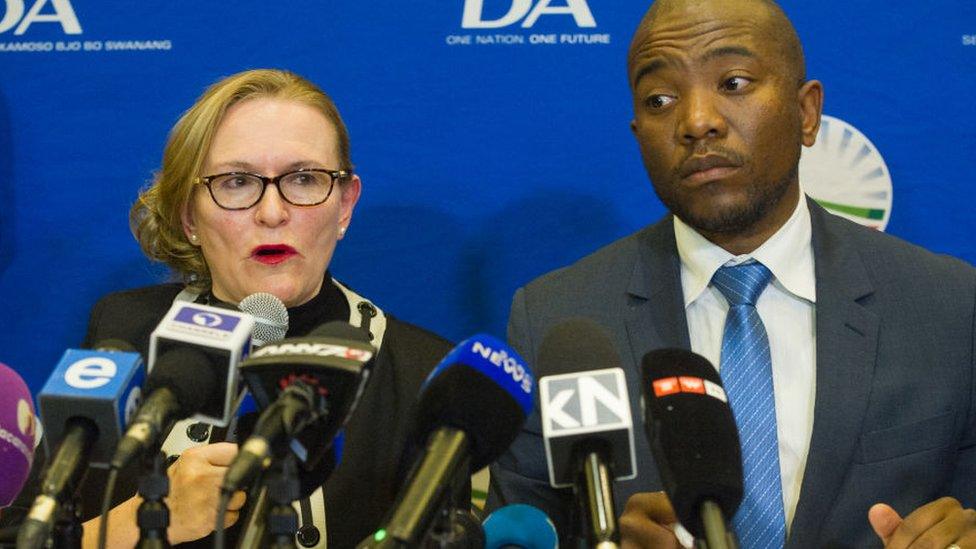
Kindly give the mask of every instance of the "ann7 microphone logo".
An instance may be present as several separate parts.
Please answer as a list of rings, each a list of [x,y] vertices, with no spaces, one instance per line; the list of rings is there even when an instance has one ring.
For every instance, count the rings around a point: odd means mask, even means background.
[[[553,376],[542,378],[540,386],[543,418],[546,430],[556,436],[578,432],[587,432],[617,427],[627,427],[631,425],[630,404],[627,395],[625,376],[621,368],[608,369]]]

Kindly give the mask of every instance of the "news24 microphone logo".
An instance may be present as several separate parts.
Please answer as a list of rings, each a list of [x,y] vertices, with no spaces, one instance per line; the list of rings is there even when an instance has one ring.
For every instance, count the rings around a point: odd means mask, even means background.
[[[423,385],[425,387],[446,370],[459,366],[469,367],[492,379],[500,386],[506,389],[519,404],[527,417],[531,413],[533,406],[533,393],[535,389],[535,381],[531,371],[520,356],[504,342],[488,334],[478,334],[461,342],[430,372]]]
[[[614,448],[629,449],[629,461],[622,456],[618,460],[618,469],[615,473],[615,478],[622,479],[634,478],[636,474],[633,440],[633,423],[624,371],[620,368],[611,368],[542,377],[540,381],[541,418],[551,482],[554,487],[572,486],[574,481],[572,468],[553,462],[553,455],[562,462],[572,446],[578,442],[596,435],[611,441]]]

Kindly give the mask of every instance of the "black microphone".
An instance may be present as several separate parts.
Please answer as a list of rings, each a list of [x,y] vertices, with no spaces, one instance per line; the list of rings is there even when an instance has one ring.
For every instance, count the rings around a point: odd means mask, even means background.
[[[307,496],[322,484],[331,471],[317,466],[327,452],[334,437],[353,411],[368,379],[376,349],[368,343],[366,333],[344,322],[331,322],[316,329],[306,337],[290,338],[264,345],[240,365],[240,373],[262,411],[249,438],[241,445],[240,451],[229,466],[222,483],[222,491],[229,494],[244,487],[261,471],[270,466],[270,458],[281,455],[288,447],[298,457],[303,471],[310,474],[300,475],[302,496]]]
[[[727,528],[726,518],[734,516],[743,496],[743,473],[741,451],[736,424],[718,373],[709,361],[701,356],[683,349],[662,349],[648,352],[642,359],[643,403],[645,428],[664,488],[682,525],[697,538],[707,540],[709,549],[736,546],[734,538]]]
[[[415,409],[412,433],[413,442],[424,449],[399,494],[389,517],[373,535],[360,543],[359,547],[418,547],[431,530],[438,516],[451,520],[451,505],[467,508],[469,496],[459,494],[458,486],[464,486],[471,474],[498,458],[514,440],[531,411],[535,380],[523,360],[506,344],[493,337],[482,334],[470,338],[457,345],[430,374],[421,389]]]
[[[52,458],[43,475],[40,490],[18,535],[18,548],[43,547],[50,535],[59,509],[74,497],[88,466],[105,467],[139,399],[145,374],[142,358],[129,344],[116,340],[100,342],[97,350],[67,350],[43,387],[38,398],[41,417],[46,432],[44,439]]]
[[[237,363],[250,352],[254,318],[249,314],[194,303],[176,302],[150,336],[149,371],[144,392],[147,396],[120,442],[110,463],[113,469],[122,469],[138,456],[161,442],[174,422],[191,416],[221,426],[226,426],[233,414],[233,407],[237,397]]]
[[[620,540],[614,505],[612,480],[630,479],[636,477],[636,463],[633,438],[633,423],[625,375],[618,355],[606,331],[590,319],[574,318],[553,326],[545,335],[539,347],[538,360],[539,368],[554,374],[540,378],[541,418],[551,485],[556,488],[574,487],[588,545],[594,547],[616,547]]]

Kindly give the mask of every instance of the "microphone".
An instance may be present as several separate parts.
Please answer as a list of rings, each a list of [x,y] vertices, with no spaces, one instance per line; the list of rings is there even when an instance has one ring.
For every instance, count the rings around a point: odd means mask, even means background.
[[[174,421],[188,417],[223,427],[227,425],[233,414],[233,405],[237,396],[238,375],[236,366],[250,351],[254,318],[249,314],[214,307],[177,301],[150,336],[149,371],[145,389],[146,398],[118,446],[110,464],[115,469],[124,468],[139,455],[161,441]]]
[[[290,338],[263,346],[240,365],[240,373],[262,411],[249,438],[241,446],[240,451],[228,468],[220,490],[229,494],[246,486],[256,474],[268,467],[273,456],[279,455],[288,447],[299,459],[306,474],[313,472],[326,453],[334,437],[352,413],[366,385],[376,350],[367,340],[364,332],[344,322],[331,322],[316,329],[306,337]],[[301,476],[303,496],[307,496],[322,484],[331,470]]]
[[[645,428],[663,485],[681,524],[698,539],[706,539],[710,549],[736,546],[735,540],[727,530],[725,517],[733,517],[743,497],[743,474],[741,452],[736,424],[718,373],[707,359],[690,351],[679,349],[661,349],[647,353],[642,360],[643,403]]]
[[[538,362],[540,368],[555,373],[540,379],[541,419],[550,483],[555,488],[573,487],[584,519],[585,533],[589,545],[595,547],[617,547],[619,536],[614,505],[612,480],[632,479],[637,475],[633,436],[633,424],[625,375],[618,356],[608,335],[598,324],[585,318],[574,318],[553,326],[545,335],[539,347]]]
[[[361,543],[358,547],[417,547],[428,532],[440,512],[456,498],[457,489],[472,473],[498,458],[514,440],[531,411],[535,381],[530,370],[514,350],[494,337],[481,334],[459,343],[433,370],[422,387],[416,404],[412,439],[424,449],[409,476],[385,525]]]
[[[523,504],[515,504],[502,507],[491,513],[485,520],[483,524],[485,536],[485,549],[558,549],[558,536],[555,526],[547,515],[539,509],[531,505]]]
[[[284,338],[289,326],[289,317],[287,309],[283,302],[271,293],[259,292],[247,296],[239,303],[238,308],[242,311],[253,315],[255,320],[254,330],[252,336],[252,343],[256,348],[271,342],[275,342]]]
[[[87,466],[106,467],[128,421],[139,402],[142,384],[145,377],[142,358],[125,342],[114,340],[97,344],[98,350],[67,350],[42,388],[38,399],[41,416],[46,432],[44,438],[49,456],[53,456],[42,478],[40,490],[18,535],[18,547],[42,547],[51,533],[59,507],[72,498],[81,482]]]
[[[13,502],[29,476],[34,454],[36,426],[33,402],[30,391],[23,379],[12,368],[0,363],[0,424],[0,508],[8,506]]]

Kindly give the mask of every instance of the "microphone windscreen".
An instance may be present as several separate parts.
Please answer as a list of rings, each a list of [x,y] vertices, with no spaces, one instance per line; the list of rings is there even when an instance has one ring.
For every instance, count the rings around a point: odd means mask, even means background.
[[[264,345],[241,363],[240,372],[260,410],[264,410],[277,400],[284,389],[297,378],[314,387],[317,394],[324,398],[327,411],[314,422],[306,426],[291,439],[290,448],[299,457],[302,493],[306,495],[322,484],[337,464],[336,451],[328,452],[335,437],[355,409],[368,381],[376,350],[369,342],[367,332],[342,321],[333,321],[317,327],[308,336],[289,338]],[[239,435],[250,430],[243,425],[239,425]]]
[[[12,369],[0,362],[0,508],[10,505],[19,493],[30,473],[35,445],[36,421],[35,411],[30,391],[23,379]]]
[[[496,459],[511,445],[532,410],[532,398],[535,382],[531,372],[519,355],[503,342],[489,335],[481,334],[472,337],[458,344],[429,375],[422,388],[415,410],[414,437],[422,444],[430,433],[442,427],[456,428],[465,432],[471,443],[472,470],[480,469]]]
[[[188,414],[203,408],[206,403],[220,402],[224,399],[223,386],[219,384],[220,373],[214,370],[219,367],[214,364],[209,355],[196,347],[181,346],[169,349],[158,357],[153,369],[149,374],[146,381],[145,394],[149,394],[162,387],[168,388],[174,393],[181,408]]]
[[[566,320],[550,328],[543,338],[538,351],[538,365],[540,370],[550,375],[621,367],[621,361],[606,330],[592,320],[580,317]]]
[[[718,504],[727,520],[735,514],[743,495],[743,476],[741,452],[736,424],[718,373],[709,361],[701,356],[683,349],[662,349],[648,352],[642,359],[642,383],[645,427],[662,482],[681,523],[698,538],[705,537],[699,509],[704,501],[710,500]]]
[[[540,381],[540,407],[543,436],[551,486],[558,488],[570,487],[577,483],[582,460],[589,454],[597,452],[615,480],[633,479],[637,473],[635,448],[633,438],[633,420],[625,373],[619,356],[609,335],[598,323],[586,318],[578,317],[565,320],[548,329],[539,346],[538,367],[547,373]]]
[[[515,504],[502,507],[491,513],[485,520],[483,524],[485,536],[485,549],[504,549],[508,548],[535,549],[558,549],[558,537],[556,529],[550,518],[541,510],[533,506],[525,504]]]
[[[241,311],[251,314],[255,319],[252,338],[255,345],[260,345],[281,340],[285,337],[289,326],[289,315],[286,307],[282,301],[271,293],[259,292],[247,296],[239,303],[238,307]]]

